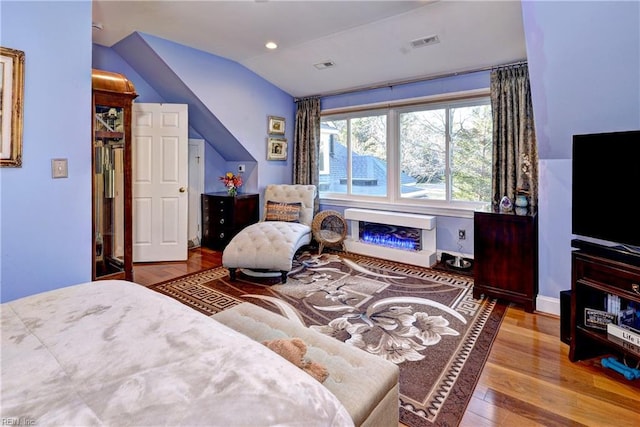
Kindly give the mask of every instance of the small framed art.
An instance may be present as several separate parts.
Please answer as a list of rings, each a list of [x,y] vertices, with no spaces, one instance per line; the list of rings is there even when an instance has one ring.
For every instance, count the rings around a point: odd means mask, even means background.
[[[278,138],[268,138],[267,157],[268,160],[287,160],[287,140]]]
[[[268,134],[285,135],[285,119],[281,117],[269,116],[268,125]]]

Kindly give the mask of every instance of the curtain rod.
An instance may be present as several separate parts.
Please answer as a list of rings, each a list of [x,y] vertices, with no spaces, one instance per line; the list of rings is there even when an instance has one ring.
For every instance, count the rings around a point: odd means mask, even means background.
[[[298,98],[294,98],[294,102],[306,99],[327,97],[341,95],[363,91],[372,90],[414,83],[423,82],[431,80],[444,78],[453,77],[501,68],[527,64],[527,60],[521,60],[515,62],[492,66],[489,66],[475,69],[453,72],[446,73],[418,78],[397,81],[349,89],[341,90],[320,94]]]

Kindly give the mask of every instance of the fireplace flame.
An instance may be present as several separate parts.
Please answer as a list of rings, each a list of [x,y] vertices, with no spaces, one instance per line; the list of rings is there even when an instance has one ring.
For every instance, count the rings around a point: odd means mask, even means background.
[[[366,232],[361,236],[361,241],[369,243],[398,249],[411,250],[418,250],[417,242],[412,239],[402,238],[394,235],[388,234],[383,234]]]

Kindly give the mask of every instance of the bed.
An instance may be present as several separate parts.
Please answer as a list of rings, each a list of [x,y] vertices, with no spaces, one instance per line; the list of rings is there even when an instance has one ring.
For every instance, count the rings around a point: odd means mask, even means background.
[[[343,405],[320,383],[261,344],[170,298],[128,281],[113,280],[80,284],[19,299],[0,305],[2,324],[2,374],[0,415],[2,419],[23,424],[79,426],[100,425],[135,426],[186,425],[240,426],[348,426],[353,424]]]

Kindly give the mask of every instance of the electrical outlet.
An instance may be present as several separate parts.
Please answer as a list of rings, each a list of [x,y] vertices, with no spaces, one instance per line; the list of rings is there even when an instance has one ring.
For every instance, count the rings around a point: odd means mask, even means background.
[[[245,171],[245,165],[243,164],[239,164],[238,167],[238,172],[240,173],[244,173]]]
[[[464,229],[459,229],[458,232],[458,239],[461,240],[465,240],[466,238],[466,230]]]

